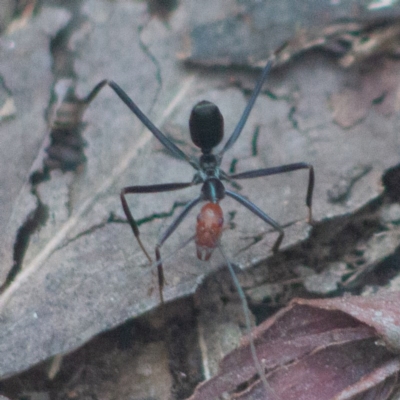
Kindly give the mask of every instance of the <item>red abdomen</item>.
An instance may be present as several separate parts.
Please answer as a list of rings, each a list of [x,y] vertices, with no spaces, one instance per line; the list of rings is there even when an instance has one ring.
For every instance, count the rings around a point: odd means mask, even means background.
[[[197,249],[197,257],[201,260],[205,261],[209,259],[213,251],[217,246],[221,237],[224,219],[222,210],[219,204],[211,203],[212,202],[204,204],[197,218],[196,237],[195,241]]]

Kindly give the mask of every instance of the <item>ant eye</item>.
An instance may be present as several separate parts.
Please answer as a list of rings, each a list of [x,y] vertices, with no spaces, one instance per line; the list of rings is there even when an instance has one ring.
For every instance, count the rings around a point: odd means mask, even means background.
[[[223,137],[224,124],[223,117],[218,107],[214,104],[208,101],[202,101],[196,104],[192,110],[189,123],[191,138],[194,144],[201,149],[203,153],[207,154],[216,146],[220,143]]]

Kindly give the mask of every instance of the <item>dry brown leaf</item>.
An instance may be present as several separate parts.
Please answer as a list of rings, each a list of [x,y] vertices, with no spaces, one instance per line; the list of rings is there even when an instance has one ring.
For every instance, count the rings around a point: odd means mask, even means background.
[[[355,399],[362,394],[362,398],[387,399],[396,382],[396,375],[400,369],[400,360],[394,352],[400,350],[400,293],[391,292],[379,295],[366,297],[354,296],[347,296],[340,298],[317,300],[295,300],[287,307],[255,329],[253,333],[258,356],[265,367],[269,384],[278,398],[288,400],[302,400]],[[244,339],[242,346],[225,357],[220,364],[220,371],[218,375],[198,387],[190,400],[212,399],[225,393],[235,393],[234,399],[266,399],[261,381],[255,378],[256,374],[249,348],[249,341]]]

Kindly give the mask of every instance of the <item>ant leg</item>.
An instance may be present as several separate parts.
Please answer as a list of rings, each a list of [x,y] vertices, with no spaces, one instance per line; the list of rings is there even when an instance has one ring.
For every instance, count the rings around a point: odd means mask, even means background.
[[[126,191],[127,188],[123,188],[121,191],[120,196],[121,203],[125,214],[129,224],[138,243],[143,252],[146,256],[150,263],[152,263],[152,260],[142,242],[140,238],[140,232],[136,222],[131,213],[128,205],[126,199],[125,194],[129,193],[131,193]]]
[[[84,103],[89,104],[97,95],[104,86],[107,85],[112,89],[125,104],[153,134],[170,152],[178,158],[186,160],[197,170],[199,169],[198,161],[188,156],[157,128],[152,122],[140,109],[126,93],[121,87],[111,80],[103,80],[97,84],[86,98],[85,97]]]
[[[280,233],[275,243],[272,248],[273,253],[276,254],[278,251],[284,236],[284,232],[282,227],[254,204],[250,201],[246,199],[242,196],[234,192],[225,189],[225,194],[237,201],[248,209],[261,219],[270,225]]]
[[[224,153],[233,146],[236,141],[240,135],[244,127],[251,112],[255,102],[268,76],[276,57],[280,53],[285,49],[288,43],[286,42],[276,50],[269,58],[263,70],[262,71],[245,109],[236,127],[221,151],[219,152],[218,157],[221,159]]]
[[[139,245],[151,264],[152,260],[144,246],[140,238],[140,234],[138,226],[134,218],[133,217],[126,200],[126,194],[130,194],[135,193],[139,194],[148,193],[154,193],[177,190],[186,188],[193,185],[192,181],[187,183],[174,183],[153,185],[143,186],[134,186],[126,187],[121,190],[120,197],[122,206],[127,219],[135,237]]]
[[[312,165],[305,163],[292,163],[294,164],[283,165],[281,166],[262,169],[248,171],[241,173],[230,175],[229,176],[230,179],[247,179],[252,178],[261,177],[294,171],[302,169],[309,169],[309,175],[307,192],[306,197],[306,204],[309,210],[308,221],[309,225],[313,223],[312,216],[312,198],[314,186],[315,178],[314,173],[314,169]]]
[[[99,82],[86,97],[83,101],[85,104],[89,105],[94,99],[101,90],[107,83],[107,82],[108,81],[104,80],[100,82]]]
[[[167,137],[156,127],[153,123],[140,109],[133,101],[125,92],[121,87],[111,80],[107,80],[99,83],[93,91],[99,86],[100,88],[106,84],[112,89],[125,104],[139,119],[152,133],[162,144],[165,147],[169,150],[171,154],[175,155],[177,158],[185,160],[188,162],[197,170],[200,168],[197,161],[188,156]]]
[[[223,154],[234,145],[247,121],[248,118],[256,100],[261,90],[263,85],[267,78],[271,69],[273,63],[273,59],[270,59],[265,66],[248,102],[246,107],[236,127],[228,140],[225,144],[223,148],[220,152],[218,156],[222,159]]]
[[[164,276],[160,250],[161,247],[164,243],[180,224],[193,207],[199,203],[203,198],[201,195],[186,204],[184,208],[181,212],[171,224],[159,239],[155,249],[156,258],[158,274],[159,291],[160,295],[161,303],[164,303],[163,294],[163,288],[165,284],[165,280]]]

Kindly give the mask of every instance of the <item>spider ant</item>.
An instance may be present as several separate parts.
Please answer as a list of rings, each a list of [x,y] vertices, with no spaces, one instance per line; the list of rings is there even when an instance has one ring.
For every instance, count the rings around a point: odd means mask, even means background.
[[[189,127],[192,142],[199,148],[202,154],[198,160],[188,156],[160,131],[117,84],[111,80],[104,80],[97,84],[90,95],[93,99],[105,84],[110,86],[119,97],[171,154],[180,159],[186,160],[196,171],[191,182],[179,182],[140,186],[128,186],[121,190],[120,197],[123,209],[132,231],[148,260],[152,263],[152,259],[142,243],[138,226],[127,204],[126,195],[136,193],[155,193],[179,190],[195,185],[202,184],[200,195],[186,204],[181,212],[161,236],[155,248],[156,261],[158,270],[158,279],[161,302],[163,302],[163,289],[165,282],[160,248],[176,229],[191,210],[202,201],[206,202],[198,215],[195,239],[198,259],[205,261],[209,259],[213,251],[219,244],[223,229],[223,213],[219,203],[225,196],[230,196],[280,233],[272,248],[273,253],[277,253],[284,236],[284,232],[282,227],[254,204],[243,196],[225,188],[222,181],[231,182],[236,179],[248,179],[278,174],[303,169],[309,169],[309,176],[306,203],[309,210],[308,223],[312,223],[312,196],[314,184],[314,170],[312,165],[303,162],[253,170],[229,175],[219,168],[225,152],[231,148],[237,140],[245,124],[264,83],[271,69],[274,57],[271,57],[264,68],[247,105],[236,127],[221,151],[217,154],[213,154],[213,149],[222,141],[224,124],[223,118],[217,106],[211,102],[203,100],[193,107],[189,121]]]

